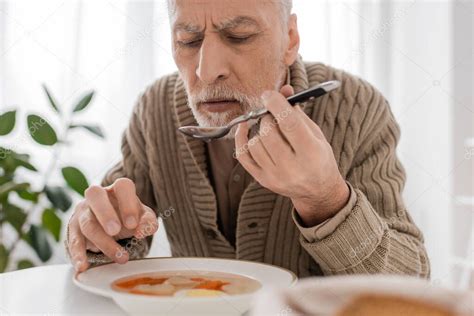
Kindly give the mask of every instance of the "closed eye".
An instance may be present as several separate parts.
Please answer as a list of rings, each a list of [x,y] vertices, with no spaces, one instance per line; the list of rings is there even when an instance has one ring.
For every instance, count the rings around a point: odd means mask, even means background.
[[[177,43],[181,46],[194,48],[192,47],[199,47],[201,45],[202,41],[202,39],[196,39],[198,40],[184,41],[177,41]]]
[[[248,36],[226,36],[226,39],[230,42],[236,44],[242,44],[247,42],[254,36],[252,35]]]
[[[245,36],[240,36],[226,35],[224,36],[226,40],[232,44],[243,44],[251,40],[255,35],[255,34],[251,35]],[[178,45],[187,48],[195,48],[199,47],[202,43],[203,42],[203,38],[197,38],[199,39],[184,41],[177,41]]]

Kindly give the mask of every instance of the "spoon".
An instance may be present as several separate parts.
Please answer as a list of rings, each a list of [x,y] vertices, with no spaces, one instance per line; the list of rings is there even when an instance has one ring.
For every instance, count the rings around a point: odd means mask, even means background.
[[[233,127],[238,124],[252,119],[256,119],[270,112],[265,108],[258,110],[249,112],[236,118],[225,126],[217,127],[184,126],[177,129],[182,133],[191,137],[209,142],[214,139],[221,138],[228,134]],[[287,98],[287,101],[293,106],[297,104],[312,100],[324,95],[337,88],[342,84],[336,80],[325,82]]]

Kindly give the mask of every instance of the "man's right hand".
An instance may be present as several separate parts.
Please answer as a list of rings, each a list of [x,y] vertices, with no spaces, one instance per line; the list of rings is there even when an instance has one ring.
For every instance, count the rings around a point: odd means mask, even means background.
[[[153,210],[142,203],[136,194],[135,184],[132,180],[125,178],[119,178],[109,187],[91,186],[85,192],[85,199],[77,205],[69,223],[68,249],[76,271],[81,272],[87,269],[89,265],[85,251],[101,252],[114,261],[122,264],[128,261],[128,252],[115,241],[122,239],[133,237],[141,239],[154,234],[158,228],[157,218]]]

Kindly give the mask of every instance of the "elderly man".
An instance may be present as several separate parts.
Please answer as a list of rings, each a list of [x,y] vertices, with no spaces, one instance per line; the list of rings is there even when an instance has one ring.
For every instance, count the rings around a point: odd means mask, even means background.
[[[296,15],[291,14],[292,0],[169,0],[169,10],[173,42],[173,56],[179,71],[159,79],[144,92],[137,104],[122,143],[123,159],[107,173],[101,185],[87,188],[84,201],[78,204],[69,224],[67,246],[72,262],[79,272],[94,264],[110,261],[121,263],[145,256],[157,227],[157,216],[162,216],[173,256],[197,256],[231,258],[264,262],[291,269],[299,276],[365,273],[396,273],[428,277],[430,270],[421,232],[412,221],[401,196],[405,180],[404,170],[396,156],[399,128],[386,101],[379,92],[366,82],[345,72],[320,63],[303,62],[298,53],[300,41]],[[241,114],[263,107],[271,111],[260,122],[257,133],[249,133],[251,126],[242,123],[225,138],[208,143],[181,135],[176,129],[185,125],[222,126]],[[291,107],[285,98],[329,79],[343,82],[339,90],[299,107]]]

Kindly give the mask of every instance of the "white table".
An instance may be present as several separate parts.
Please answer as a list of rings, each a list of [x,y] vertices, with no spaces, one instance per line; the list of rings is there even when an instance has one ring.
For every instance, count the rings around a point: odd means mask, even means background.
[[[8,273],[0,274],[0,315],[34,314],[51,315],[65,314],[86,315],[127,315],[110,299],[91,294],[80,289],[72,283],[72,278],[74,271],[71,265],[64,264],[62,265],[55,265],[32,268]]]

